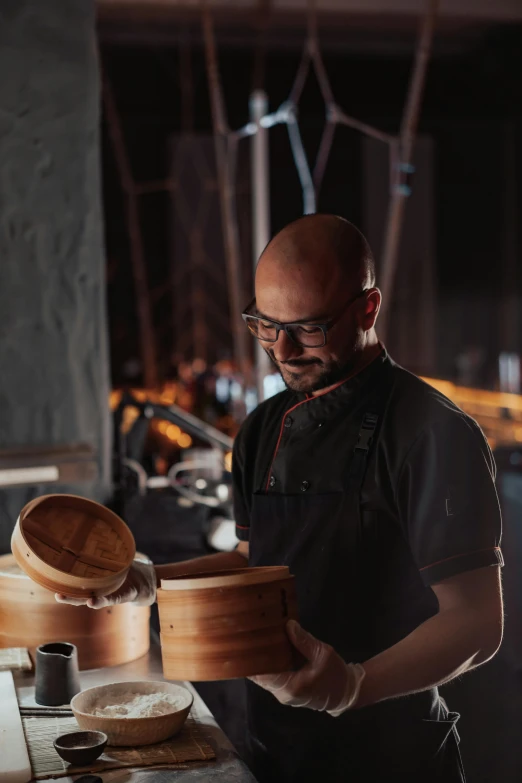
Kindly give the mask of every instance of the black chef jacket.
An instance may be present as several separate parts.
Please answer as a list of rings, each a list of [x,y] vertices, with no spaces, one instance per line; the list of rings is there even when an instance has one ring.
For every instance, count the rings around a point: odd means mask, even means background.
[[[377,443],[370,458],[361,495],[362,510],[372,554],[372,578],[379,583],[381,592],[387,592],[392,581],[396,589],[408,591],[414,604],[424,587],[468,570],[491,565],[504,565],[500,549],[501,517],[495,485],[496,468],[491,450],[478,424],[441,393],[395,363],[384,352],[364,370],[327,393],[314,397],[285,390],[259,405],[246,420],[234,443],[233,490],[237,538],[248,541],[250,537],[250,509],[252,495],[257,492],[312,495],[340,491],[358,433],[365,398],[373,384],[378,382],[383,363],[392,364],[394,383]]]
[[[357,568],[356,594],[350,600],[362,608],[357,621],[350,621],[350,649],[340,651],[346,661],[364,661],[401,640],[439,609],[431,584],[478,567],[502,565],[500,511],[494,483],[496,467],[489,447],[477,423],[439,392],[393,362],[384,352],[361,372],[327,392],[314,397],[285,391],[261,404],[247,419],[235,441],[233,467],[235,517],[239,540],[250,540],[250,559],[255,565],[288,562],[278,553],[278,542],[261,561],[254,550],[262,544],[264,526],[273,523],[267,516],[252,514],[252,505],[261,496],[280,496],[283,503],[302,509],[315,505],[316,515],[329,514],[329,500],[345,492],[347,472],[360,434],[361,419],[375,391],[386,385],[385,404],[358,498],[362,533],[357,540],[356,558],[346,565],[346,571]],[[380,715],[380,724],[406,721],[410,713],[424,723],[433,717],[438,698],[435,688],[423,694],[378,705],[347,715],[344,722],[366,720],[363,714]],[[313,719],[321,731],[319,719],[303,714],[311,711],[272,706],[273,696],[256,694],[256,709],[266,713],[257,730],[270,755],[276,724],[293,723],[297,737]],[[313,634],[330,644],[337,634],[325,605],[324,618],[315,606]],[[319,521],[316,552],[306,543],[311,559],[320,559],[324,550]],[[280,530],[281,551],[300,545]],[[310,531],[293,524],[291,536],[310,536]],[[316,584],[308,585],[308,596],[321,588]],[[339,585],[347,584],[344,574],[339,573]],[[286,739],[275,753],[284,753]],[[299,495],[306,505],[294,505]],[[335,779],[345,780],[342,770]],[[274,542],[274,530],[266,532]],[[327,733],[333,724],[323,723]]]

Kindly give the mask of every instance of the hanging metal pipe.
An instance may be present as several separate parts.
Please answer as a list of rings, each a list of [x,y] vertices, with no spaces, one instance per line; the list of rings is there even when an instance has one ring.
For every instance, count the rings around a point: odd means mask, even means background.
[[[216,154],[216,161],[220,198],[222,225],[226,258],[231,324],[235,359],[246,386],[250,383],[250,367],[248,359],[248,335],[241,317],[241,311],[244,306],[239,243],[235,204],[235,162],[237,141],[229,133],[218,65],[213,25],[209,9],[206,2],[203,7],[203,28],[206,62],[211,105]]]
[[[399,158],[397,166],[392,174],[391,189],[381,270],[381,287],[383,298],[379,319],[379,333],[385,341],[388,336],[390,311],[404,216],[406,200],[410,193],[407,177],[412,171],[412,159],[428,63],[431,54],[436,15],[440,0],[429,0],[417,45],[415,61],[402,120],[399,141]]]
[[[257,126],[257,133],[252,136],[251,147],[252,213],[253,239],[253,260],[254,276],[258,260],[270,239],[270,194],[269,165],[269,148],[268,129],[261,126],[261,119],[268,114],[268,99],[266,93],[262,90],[255,90],[250,97],[250,121]],[[264,379],[271,371],[270,359],[256,340],[255,351],[255,375],[259,402],[264,400]]]
[[[302,189],[303,199],[303,215],[314,214],[316,211],[316,197],[313,179],[302,140],[296,113],[297,111],[296,107],[292,105],[288,105],[286,109],[287,115],[286,125],[293,157]]]
[[[150,299],[144,246],[140,222],[140,213],[137,193],[125,142],[120,118],[107,74],[103,74],[103,97],[108,129],[123,192],[125,197],[126,219],[129,241],[129,247],[137,307],[137,311],[140,334],[140,350],[144,383],[147,389],[154,389],[158,383],[158,371],[154,327]]]

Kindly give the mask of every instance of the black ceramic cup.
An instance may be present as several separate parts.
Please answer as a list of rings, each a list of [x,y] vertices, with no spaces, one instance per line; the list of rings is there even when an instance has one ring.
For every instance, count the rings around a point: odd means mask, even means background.
[[[36,650],[35,671],[35,700],[37,704],[44,706],[57,706],[69,704],[72,698],[81,690],[79,678],[77,649],[75,645],[63,642],[58,642],[40,645]]]
[[[64,734],[54,740],[54,746],[57,752],[65,761],[78,767],[86,766],[94,761],[101,755],[107,744],[108,740],[107,735],[102,732],[94,731],[82,731]],[[102,779],[91,776],[96,780],[102,781]]]

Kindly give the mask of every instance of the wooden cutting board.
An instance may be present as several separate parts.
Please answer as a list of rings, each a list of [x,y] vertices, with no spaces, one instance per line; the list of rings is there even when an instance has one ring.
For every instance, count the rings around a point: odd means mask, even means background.
[[[19,711],[16,693],[12,673],[8,671],[0,672],[0,783],[27,783],[33,778],[21,719]]]

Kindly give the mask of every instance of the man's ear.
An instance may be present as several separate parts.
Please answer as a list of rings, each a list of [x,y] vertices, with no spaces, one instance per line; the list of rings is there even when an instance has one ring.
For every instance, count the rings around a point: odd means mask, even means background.
[[[363,327],[366,332],[373,328],[377,319],[379,313],[382,300],[382,296],[380,290],[377,288],[371,288],[366,296],[363,317]]]

